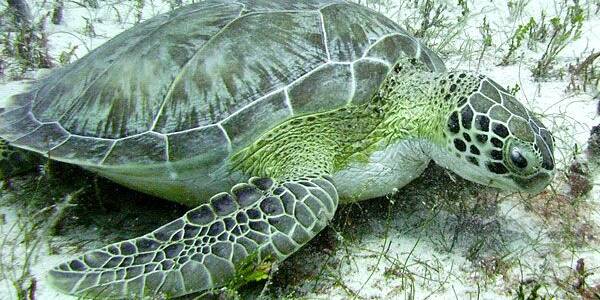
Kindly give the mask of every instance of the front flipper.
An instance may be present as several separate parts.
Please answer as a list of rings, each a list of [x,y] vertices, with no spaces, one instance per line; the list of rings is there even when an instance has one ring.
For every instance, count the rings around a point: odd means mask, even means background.
[[[255,258],[258,263],[271,260],[276,261],[282,260],[300,248],[326,226],[333,216],[338,204],[338,195],[331,178],[327,176],[308,176],[300,178],[278,182],[268,178],[251,178],[248,183],[235,185],[229,193],[221,193],[212,197],[209,202],[189,211],[182,217],[144,236],[110,245],[98,250],[91,251],[74,260],[61,264],[49,272],[50,281],[57,288],[66,293],[81,296],[107,298],[138,298],[157,295],[171,297],[223,286],[232,279],[246,258]]]

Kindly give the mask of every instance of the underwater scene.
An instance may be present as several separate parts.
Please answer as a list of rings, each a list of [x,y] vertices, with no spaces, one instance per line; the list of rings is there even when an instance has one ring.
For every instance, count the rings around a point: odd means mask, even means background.
[[[0,300],[29,299],[600,299],[600,31],[600,0],[294,0],[7,0],[0,5]]]

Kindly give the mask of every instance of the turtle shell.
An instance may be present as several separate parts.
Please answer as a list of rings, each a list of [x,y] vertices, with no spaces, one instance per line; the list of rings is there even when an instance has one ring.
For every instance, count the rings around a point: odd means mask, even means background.
[[[74,63],[60,69],[35,84],[29,92],[12,97],[0,115],[0,136],[15,146],[31,150],[59,160],[95,168],[122,168],[134,165],[165,165],[204,157],[204,164],[218,163],[251,143],[266,131],[294,116],[330,110],[347,105],[368,102],[400,57],[416,58],[433,71],[444,71],[444,65],[439,57],[391,20],[372,10],[348,1],[326,0],[295,0],[273,1],[266,0],[214,1],[209,0],[187,6],[153,18],[121,33]]]

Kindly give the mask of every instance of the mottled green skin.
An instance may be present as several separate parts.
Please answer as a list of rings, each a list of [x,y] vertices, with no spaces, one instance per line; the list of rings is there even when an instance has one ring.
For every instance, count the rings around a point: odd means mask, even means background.
[[[463,72],[433,74],[420,65],[412,65],[409,61],[398,63],[405,68],[397,71],[387,77],[377,95],[367,104],[353,105],[332,111],[295,118],[285,122],[263,136],[255,143],[233,157],[235,167],[246,173],[267,177],[281,178],[288,174],[301,174],[313,172],[331,174],[362,165],[368,171],[368,163],[375,151],[385,151],[386,147],[405,141],[413,141],[424,149],[423,166],[431,159],[470,180],[495,187],[530,192],[536,192],[544,188],[552,176],[554,166],[552,154],[553,142],[547,130],[540,125],[536,133],[530,124],[542,124],[504,89],[486,77]],[[524,169],[514,168],[510,158],[511,145],[520,149],[530,165]],[[408,175],[418,172],[401,160],[395,169]],[[369,198],[359,194],[346,194],[342,202],[360,201]],[[461,115],[457,131],[450,128],[452,114]],[[508,129],[505,137],[493,132],[492,128],[503,124]],[[488,130],[474,120],[485,117],[490,120]],[[496,114],[492,107],[505,110],[510,116],[506,117]],[[469,110],[475,110],[471,121],[466,119]],[[461,150],[455,143],[465,143],[465,150]],[[381,188],[380,195],[384,195],[392,191]],[[504,144],[500,146],[492,144],[492,139]],[[382,175],[374,175],[375,182],[381,179]],[[486,141],[482,141],[478,136],[486,136]],[[381,164],[392,164],[380,160]],[[498,158],[496,152],[502,153]],[[450,159],[447,154],[455,157]]]

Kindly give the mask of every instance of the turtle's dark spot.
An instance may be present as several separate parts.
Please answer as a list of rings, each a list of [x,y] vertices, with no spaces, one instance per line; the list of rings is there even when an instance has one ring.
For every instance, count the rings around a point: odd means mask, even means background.
[[[488,117],[484,115],[478,115],[475,120],[475,125],[477,129],[482,131],[487,132],[489,129],[489,125],[490,121]]]
[[[216,236],[222,232],[223,232],[224,228],[224,224],[222,222],[218,221],[218,222],[213,223],[210,227],[208,231],[208,235],[213,237]]]
[[[463,105],[467,102],[467,97],[462,96],[459,98],[458,105],[459,107]]]
[[[467,76],[466,73],[461,73],[460,75],[459,73],[459,78],[465,78]]]
[[[246,212],[239,212],[236,216],[236,221],[240,224],[246,223],[248,220],[248,216],[244,213]]]
[[[311,213],[307,207],[302,203],[301,202],[297,202],[295,206],[295,215],[294,215],[296,219],[300,224],[306,228],[310,228],[311,224],[313,224],[314,220]]]
[[[118,248],[113,245],[109,245],[111,246],[107,246],[109,247],[107,248],[109,253],[115,255],[121,254],[120,253],[118,249]]]
[[[110,259],[104,264],[103,268],[114,268],[118,266],[120,264],[123,259],[123,257],[121,256],[115,256]]]
[[[162,270],[169,270],[173,267],[174,263],[172,260],[166,260],[162,262],[161,261]]]
[[[127,257],[125,257],[121,263],[120,263],[118,267],[123,267],[130,266],[133,261],[133,258],[129,256]]]
[[[466,106],[462,109],[461,114],[462,126],[466,129],[470,129],[472,125],[473,116],[473,112],[470,106]]]
[[[220,241],[224,241],[228,240],[229,236],[229,233],[228,232],[224,232],[218,236],[217,239]]]
[[[70,266],[71,270],[78,271],[83,271],[87,268],[86,267],[81,261],[77,260],[74,260],[69,263],[69,268]]]
[[[206,205],[201,205],[201,206],[188,212],[186,216],[189,221],[194,224],[203,225],[207,224],[214,220],[215,216],[213,211],[212,210],[209,206],[205,204]]]
[[[183,247],[180,243],[176,243],[168,246],[163,250],[165,254],[166,258],[172,258],[178,256],[183,249]]]
[[[471,138],[469,134],[465,133],[463,133],[463,135],[464,139],[468,142],[471,142]]]
[[[457,88],[456,84],[452,84],[450,87],[450,89],[449,89],[451,93],[454,93],[455,92]]]
[[[457,134],[459,132],[460,128],[457,111],[456,113],[456,111],[452,113],[448,121],[447,125],[451,133]]]
[[[455,148],[461,152],[465,152],[466,150],[466,145],[462,140],[458,139],[454,139],[454,144]]]
[[[290,217],[286,215],[271,218],[270,217],[268,221],[270,225],[274,226],[277,230],[286,234],[289,234],[294,227],[295,221]]]
[[[479,166],[479,163],[477,158],[472,156],[468,156],[470,157],[467,157],[467,159],[470,163],[474,165]]]
[[[262,193],[256,188],[250,185],[244,185],[233,187],[232,192],[235,196],[240,206],[245,207],[250,205],[257,201],[262,197]]]
[[[130,255],[135,253],[136,252],[136,248],[132,243],[128,242],[122,242],[120,246],[120,250],[123,255]]]
[[[477,134],[476,137],[477,141],[481,143],[481,144],[485,144],[487,142],[488,138],[488,136],[483,134]]]
[[[470,151],[471,153],[476,155],[480,155],[480,151],[475,145],[471,145],[470,147]]]
[[[157,264],[146,264],[144,267],[144,273],[149,274],[147,273],[153,272],[156,268]]]
[[[227,243],[218,243],[216,244],[211,246],[211,251],[213,254],[222,258],[229,259],[230,255],[231,255],[232,249],[231,244]]]
[[[189,259],[189,257],[185,256],[181,257],[180,257],[177,262],[178,264],[182,265],[188,261]]]
[[[241,230],[239,226],[235,226],[231,231],[232,234],[236,236],[240,236],[242,234]]]
[[[508,171],[505,166],[501,163],[495,162],[492,163],[487,163],[486,167],[487,165],[488,170],[496,174],[504,174],[508,173]]]
[[[251,221],[249,224],[250,228],[255,231],[267,234],[268,232],[269,234],[269,224],[264,221],[259,221],[255,222]]]
[[[135,241],[137,248],[139,252],[144,252],[156,250],[159,246],[160,244],[157,242],[151,239],[145,238],[140,238]]]
[[[200,231],[199,236],[204,236],[206,235],[208,231],[208,227],[207,226],[203,226]]]
[[[184,228],[184,238],[186,239],[193,238],[197,236],[200,230],[200,227],[196,226],[192,226],[188,224],[186,224]]]
[[[497,150],[491,150],[490,154],[493,159],[498,160],[502,160],[502,152]]]
[[[251,183],[260,189],[264,191],[268,190],[269,189],[273,186],[273,180],[269,178],[252,178],[250,181]]]
[[[247,216],[251,219],[260,219],[262,215],[260,211],[255,208],[254,208],[247,210]]]
[[[260,203],[260,207],[263,212],[268,215],[279,215],[279,214],[283,213],[283,208],[281,202],[278,198],[274,197],[267,197]]]
[[[177,231],[176,233],[171,236],[170,240],[171,242],[180,240],[182,237],[183,236],[183,232],[180,230],[181,231]]]
[[[155,256],[154,254],[154,259],[152,261],[156,262],[163,261],[165,258],[165,253],[161,251],[159,251],[155,253],[157,254]]]
[[[140,266],[135,266],[133,267],[129,267],[125,269],[125,279],[130,279],[138,276],[143,272],[143,268]]]
[[[495,123],[494,123],[492,127],[493,132],[497,135],[503,138],[505,138],[507,137],[509,133],[507,127],[501,124]]]
[[[490,139],[492,140],[490,140],[492,144],[496,147],[501,148],[503,147],[503,142],[500,140],[494,137],[492,138]]]
[[[229,231],[236,225],[236,223],[233,219],[228,217],[223,220],[224,221],[226,230]]]
[[[211,198],[210,201],[215,211],[218,215],[226,215],[236,210],[236,205],[232,196],[226,193],[222,193],[217,195],[216,195]]]

